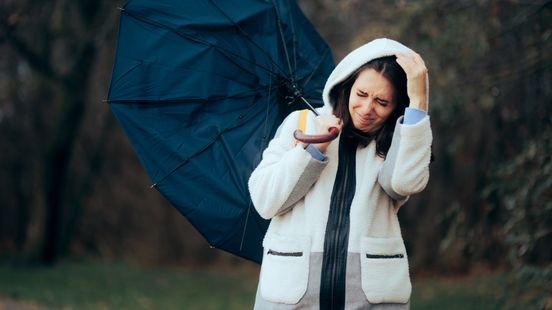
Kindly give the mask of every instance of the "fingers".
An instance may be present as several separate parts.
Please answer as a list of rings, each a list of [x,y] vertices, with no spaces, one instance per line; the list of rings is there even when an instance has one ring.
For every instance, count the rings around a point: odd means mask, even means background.
[[[316,134],[328,135],[330,128],[337,128],[339,133],[340,132],[343,124],[342,120],[338,118],[335,115],[331,114],[329,115],[322,115],[315,117]],[[314,144],[316,148],[324,154],[326,150],[331,141],[320,143]]]
[[[409,106],[415,108],[422,110],[427,111],[428,99],[428,72],[424,61],[419,54],[412,51],[408,53],[395,53],[397,63],[402,67],[406,74],[407,80],[407,91],[409,99],[410,99]]]
[[[333,127],[338,128],[336,129],[341,130],[342,126],[342,120],[338,118],[334,115],[332,113],[330,122],[328,124],[330,128]]]
[[[423,76],[427,74],[427,69],[424,61],[420,55],[413,51],[407,55],[403,53],[395,53],[397,63],[401,66],[407,75],[407,78],[413,78],[419,76]]]
[[[408,77],[412,71],[412,67],[413,68],[415,64],[413,60],[414,59],[412,59],[404,54],[400,53],[396,53],[395,55],[397,58],[396,57],[396,62],[401,66],[407,75]]]
[[[330,115],[321,115],[317,117],[316,117],[315,121],[318,133],[327,133],[329,129],[330,128],[334,127],[338,129],[339,130],[341,130],[342,126],[342,120],[336,117],[336,116],[332,114]]]
[[[406,59],[406,60],[410,60],[415,63],[424,64],[425,64],[421,56],[417,53],[413,51],[408,52],[410,53],[404,53],[398,52],[394,54],[397,58]]]

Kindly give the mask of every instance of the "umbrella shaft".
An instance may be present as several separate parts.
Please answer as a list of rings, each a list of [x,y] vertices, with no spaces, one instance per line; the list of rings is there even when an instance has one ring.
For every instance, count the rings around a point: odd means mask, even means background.
[[[319,114],[315,109],[305,98],[301,96],[300,98],[302,99],[302,100],[313,113],[317,116],[319,116]]]

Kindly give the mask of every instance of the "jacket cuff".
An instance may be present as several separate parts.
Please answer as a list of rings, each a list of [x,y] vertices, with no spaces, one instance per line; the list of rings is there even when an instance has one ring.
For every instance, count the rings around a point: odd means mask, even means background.
[[[408,125],[412,125],[417,123],[423,119],[427,114],[425,111],[419,109],[407,107],[404,113],[403,124]]]
[[[305,150],[310,153],[313,158],[319,161],[326,161],[327,157],[326,155],[321,152],[316,147],[311,144],[308,144],[306,148],[305,146]]]

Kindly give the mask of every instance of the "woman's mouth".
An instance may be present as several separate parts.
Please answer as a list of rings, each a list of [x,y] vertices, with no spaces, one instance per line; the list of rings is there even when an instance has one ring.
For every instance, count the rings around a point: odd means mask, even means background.
[[[360,122],[361,123],[367,125],[365,124],[370,124],[374,122],[375,120],[375,118],[367,116],[362,116],[358,114],[357,115],[357,116]]]

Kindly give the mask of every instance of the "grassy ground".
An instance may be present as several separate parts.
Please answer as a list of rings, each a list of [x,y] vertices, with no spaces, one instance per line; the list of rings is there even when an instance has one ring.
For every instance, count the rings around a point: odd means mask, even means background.
[[[0,265],[0,309],[39,309],[43,308],[64,309],[252,309],[257,279],[256,271],[250,269],[226,270],[200,270],[157,268],[147,268],[118,263],[64,263],[52,268],[16,268]],[[494,274],[482,277],[456,278],[429,278],[415,279],[412,300],[412,309],[503,309],[506,296],[506,275]],[[519,304],[519,309],[526,309],[526,305]]]
[[[252,307],[254,292],[256,284],[251,274],[244,271],[220,272],[156,268],[155,269],[132,266],[125,264],[114,264],[66,263],[52,268],[17,269],[0,267],[0,296],[13,300],[22,300],[46,306],[50,308],[77,309],[248,309]]]

